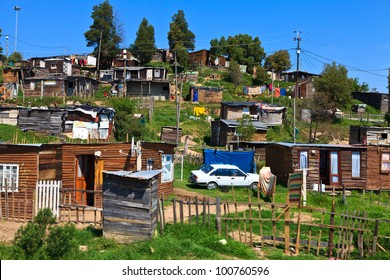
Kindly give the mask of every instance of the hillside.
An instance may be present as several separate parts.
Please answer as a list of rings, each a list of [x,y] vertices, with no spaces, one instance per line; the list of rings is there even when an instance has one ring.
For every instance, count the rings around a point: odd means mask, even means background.
[[[103,93],[111,88],[101,86],[93,99],[88,100],[77,98],[65,100],[61,98],[47,97],[40,99],[27,99],[23,103],[21,98],[6,102],[16,105],[26,105],[30,101],[32,106],[51,106],[55,103],[62,107],[66,104],[88,103],[93,105],[114,107],[117,118],[122,118],[127,125],[122,126],[122,133],[115,136],[117,141],[122,141],[126,139],[124,135],[130,136],[134,135],[138,138],[149,141],[160,141],[161,126],[176,126],[176,101],[155,101],[152,116],[149,109],[139,107],[139,100],[124,100],[120,98],[105,98]],[[255,98],[250,98],[243,93],[242,87],[265,83],[252,78],[249,74],[245,74],[242,84],[236,87],[229,81],[228,72],[205,68],[199,70],[199,75],[196,85],[223,88],[223,101],[254,101],[272,103],[287,107],[287,114],[284,126],[269,129],[267,133],[267,140],[293,142],[293,136],[292,124],[293,120],[293,106],[291,98],[285,97],[273,98],[267,93]],[[180,127],[184,135],[189,135],[191,148],[199,151],[206,145],[210,145],[210,119],[218,118],[220,113],[220,104],[211,104],[193,103],[189,101],[189,87],[195,83],[184,83],[177,88],[183,88],[182,99],[180,106]],[[316,130],[315,142],[322,143],[348,143],[349,125],[381,125],[384,123],[368,123],[365,117],[360,120],[351,120],[346,117],[329,122],[309,123],[301,121],[301,113],[303,109],[307,109],[310,105],[308,100],[296,99],[296,114],[297,142],[307,143]],[[23,132],[14,127],[0,125],[0,140],[6,142],[31,143],[60,141],[55,137],[48,137],[30,132]],[[142,113],[146,118],[146,123],[142,125],[132,121],[131,116],[137,113]],[[200,106],[205,108],[205,116],[194,117],[194,106]],[[288,87],[292,84],[278,81],[274,83],[279,87]],[[367,106],[367,112],[371,114],[378,114],[377,110]],[[344,107],[349,108],[354,104],[360,102],[355,101]]]

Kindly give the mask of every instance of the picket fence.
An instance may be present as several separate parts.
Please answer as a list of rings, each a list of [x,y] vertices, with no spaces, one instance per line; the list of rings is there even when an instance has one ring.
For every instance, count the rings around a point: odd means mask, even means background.
[[[59,208],[60,204],[60,197],[61,181],[51,181],[41,180],[37,181],[36,188],[36,203],[35,207],[36,215],[41,209],[48,208],[53,212],[53,215],[58,218],[60,214]]]

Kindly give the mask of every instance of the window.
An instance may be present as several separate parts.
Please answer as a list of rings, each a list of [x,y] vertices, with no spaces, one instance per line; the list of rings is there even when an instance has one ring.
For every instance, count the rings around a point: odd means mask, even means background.
[[[299,165],[300,169],[307,169],[308,167],[308,151],[300,151],[299,156]]]
[[[146,162],[146,170],[153,170],[154,159],[150,158],[148,158]]]
[[[360,177],[360,168],[361,164],[360,159],[361,157],[360,152],[352,152],[352,177]]]
[[[241,170],[235,169],[231,169],[230,172],[230,176],[239,177],[244,177],[245,175]]]
[[[381,155],[381,172],[386,173],[390,173],[390,152],[382,152]]]
[[[1,192],[5,192],[7,187],[7,191],[18,191],[18,182],[19,166],[14,164],[0,164],[0,188]]]
[[[52,69],[57,69],[57,64],[51,64],[50,67]]]
[[[155,69],[154,73],[156,78],[160,78],[161,73],[160,75],[160,69]]]
[[[174,167],[173,159],[173,155],[163,155],[162,158],[162,172],[161,181],[164,182],[169,182],[173,181]]]

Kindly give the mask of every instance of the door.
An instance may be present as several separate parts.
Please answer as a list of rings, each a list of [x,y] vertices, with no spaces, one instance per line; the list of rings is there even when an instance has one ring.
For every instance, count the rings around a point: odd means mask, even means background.
[[[94,206],[94,195],[93,191],[95,190],[94,185],[94,155],[81,155],[76,157],[76,204]]]
[[[339,186],[340,185],[339,178],[339,159],[338,152],[336,151],[331,151],[330,154],[330,184],[335,186]]]
[[[231,184],[234,186],[243,186],[248,185],[246,181],[247,181],[246,178],[247,178],[245,172],[244,174],[241,170],[235,169],[230,169],[230,174]]]

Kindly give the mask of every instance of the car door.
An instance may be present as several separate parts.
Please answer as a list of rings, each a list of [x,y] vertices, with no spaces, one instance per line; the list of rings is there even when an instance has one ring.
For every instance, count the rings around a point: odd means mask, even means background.
[[[215,175],[215,179],[216,183],[220,186],[230,186],[231,184],[231,179],[229,171],[229,169],[222,168],[218,168],[220,169],[215,170],[214,175]]]
[[[246,174],[242,171],[238,169],[230,169],[230,179],[231,181],[233,186],[245,186],[249,184],[246,181]]]

